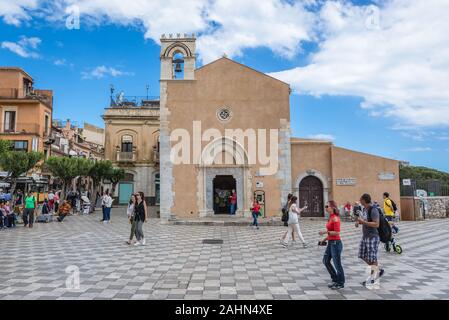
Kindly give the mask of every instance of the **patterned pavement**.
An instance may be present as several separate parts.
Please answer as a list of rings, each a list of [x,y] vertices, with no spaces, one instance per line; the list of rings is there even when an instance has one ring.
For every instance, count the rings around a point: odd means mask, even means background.
[[[356,258],[361,229],[356,229],[352,223],[343,223],[344,256],[343,261],[347,280],[346,287],[338,292],[328,289],[329,277],[321,261],[325,249],[316,245],[319,238],[318,231],[326,225],[324,221],[301,220],[301,229],[310,246],[305,249],[299,244],[285,250],[279,243],[279,237],[287,228],[275,226],[264,226],[257,230],[244,226],[215,226],[161,225],[158,220],[150,220],[145,226],[147,245],[143,247],[128,246],[124,242],[130,233],[123,208],[113,209],[111,225],[99,223],[100,215],[67,217],[63,224],[58,223],[38,224],[31,230],[19,226],[14,230],[0,231],[1,252],[0,257],[0,300],[41,299],[449,299],[449,270],[446,265],[449,260],[449,220],[434,220],[422,222],[403,222],[399,224],[401,230],[397,238],[404,250],[402,256],[380,250],[380,260],[386,271],[379,289],[369,290],[361,286],[360,282],[366,279],[364,264]],[[71,266],[79,267],[80,281],[79,289],[66,288],[66,268]],[[202,244],[202,239],[223,239],[223,245]]]

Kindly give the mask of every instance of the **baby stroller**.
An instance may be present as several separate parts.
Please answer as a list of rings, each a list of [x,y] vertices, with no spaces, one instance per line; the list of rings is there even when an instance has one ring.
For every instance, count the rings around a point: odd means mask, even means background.
[[[390,241],[386,242],[385,245],[385,249],[387,252],[391,252],[391,249],[398,254],[402,254],[403,251],[401,246],[397,243],[394,237],[394,235],[398,233],[398,229],[392,228],[391,231],[391,237]]]
[[[83,196],[81,197],[82,203],[82,214],[87,215],[85,214],[90,214],[91,206],[91,204],[90,200],[87,196]]]

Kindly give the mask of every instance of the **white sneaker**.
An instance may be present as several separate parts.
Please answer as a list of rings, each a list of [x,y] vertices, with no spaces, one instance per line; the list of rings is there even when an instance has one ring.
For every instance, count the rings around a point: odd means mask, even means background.
[[[144,245],[142,246],[146,245],[146,241],[145,238],[144,238],[141,243],[141,245]]]
[[[135,244],[134,242],[134,246],[141,246],[142,244],[138,241],[137,240]]]

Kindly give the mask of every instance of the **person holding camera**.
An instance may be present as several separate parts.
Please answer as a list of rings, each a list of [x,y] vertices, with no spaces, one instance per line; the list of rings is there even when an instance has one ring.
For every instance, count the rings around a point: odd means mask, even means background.
[[[340,227],[341,223],[339,210],[335,201],[329,201],[325,208],[329,215],[329,219],[326,225],[326,230],[318,232],[321,236],[326,235],[325,239],[319,242],[319,245],[327,245],[325,253],[323,257],[323,262],[331,277],[332,283],[327,286],[333,290],[338,290],[344,288],[345,280],[345,276],[341,260],[341,256],[343,248],[343,244],[341,240],[340,231]],[[331,263],[332,260],[333,266]]]

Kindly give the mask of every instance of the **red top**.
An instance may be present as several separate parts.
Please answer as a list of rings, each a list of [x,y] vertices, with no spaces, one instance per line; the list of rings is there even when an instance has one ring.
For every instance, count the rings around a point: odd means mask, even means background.
[[[253,203],[253,212],[260,212],[260,206],[261,208],[260,204],[256,203]]]
[[[236,204],[237,202],[237,197],[236,193],[234,193],[230,196],[230,200],[231,204]]]
[[[334,214],[332,214],[329,219],[329,220],[326,225],[327,232],[328,231],[333,231],[340,232],[340,219],[338,215]],[[330,235],[328,234],[327,240],[341,240],[340,234],[338,235]]]

